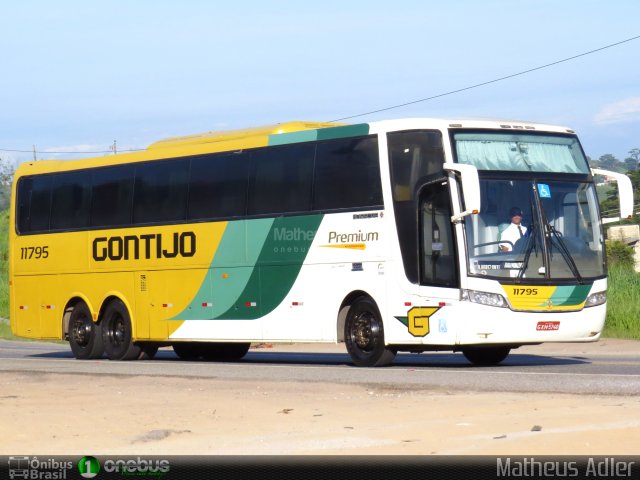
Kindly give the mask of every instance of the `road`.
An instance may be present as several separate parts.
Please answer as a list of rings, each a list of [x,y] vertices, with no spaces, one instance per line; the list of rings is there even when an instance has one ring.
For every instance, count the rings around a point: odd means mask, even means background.
[[[353,367],[342,345],[294,344],[252,349],[240,363],[187,362],[178,360],[170,349],[162,349],[155,360],[134,362],[80,361],[73,359],[66,344],[0,341],[0,454],[121,454],[284,455],[437,454],[620,455],[636,454],[640,440],[640,342],[607,340],[592,344],[549,344],[518,349],[501,366],[489,368],[471,366],[460,353],[400,354],[391,367],[372,369]]]
[[[154,360],[133,362],[91,361],[78,361],[73,358],[67,345],[41,342],[20,342],[0,341],[0,371],[84,374],[101,375],[134,375],[235,380],[252,380],[316,382],[385,387],[412,390],[439,390],[589,394],[624,395],[640,395],[640,342],[608,340],[593,344],[549,344],[521,348],[513,351],[506,361],[498,367],[479,367],[470,365],[460,353],[399,354],[392,366],[384,368],[359,368],[352,366],[343,345],[324,345],[304,344],[274,345],[269,348],[253,348],[240,363],[189,362],[179,360],[170,348],[161,349]]]

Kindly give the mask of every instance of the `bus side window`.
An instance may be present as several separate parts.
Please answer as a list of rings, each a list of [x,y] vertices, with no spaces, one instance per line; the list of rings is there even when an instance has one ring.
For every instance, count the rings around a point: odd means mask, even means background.
[[[451,221],[451,211],[447,181],[438,181],[425,187],[421,195],[420,209],[421,227],[421,247],[422,253],[421,284],[454,287],[458,285],[456,260],[453,229]]]
[[[250,154],[245,152],[236,152],[229,154],[216,154],[197,157],[192,159],[191,166],[188,209],[188,219],[207,219],[241,217],[246,214],[247,192]]]
[[[50,226],[51,230],[60,230],[78,228],[86,228],[89,224],[89,220],[91,197],[91,173],[85,170],[55,175],[53,183],[51,214],[51,222]]]
[[[397,202],[412,200],[417,188],[423,184],[427,177],[441,173],[444,158],[441,133],[437,131],[430,131],[419,130],[413,131],[392,132],[388,134],[389,155],[392,183],[393,199]]]
[[[23,234],[30,231],[30,214],[31,200],[33,181],[33,177],[23,177],[19,179],[17,186],[17,229],[19,233]]]
[[[314,150],[314,145],[310,143],[303,143],[253,150],[252,155],[253,168],[250,177],[248,215],[254,215],[258,214],[304,212],[309,212],[311,204],[311,187]]]
[[[185,159],[143,163],[136,165],[136,174],[134,192],[133,223],[138,224],[182,220],[186,219],[186,214],[189,168],[189,161]]]
[[[343,139],[322,141],[318,143],[315,168],[313,209],[320,210],[366,207],[380,207],[383,203],[378,154],[377,137],[365,137],[354,139]]]
[[[127,226],[131,223],[132,215],[132,204],[134,173],[134,165],[125,165],[103,168],[94,170],[92,182],[91,221],[91,227]]]
[[[26,197],[25,213],[28,215],[23,219],[20,219],[20,227],[21,233],[32,232],[41,232],[49,230],[51,203],[51,195],[52,175],[39,175],[31,178],[30,191],[25,191]],[[25,187],[29,184],[25,183]]]
[[[393,204],[396,221],[397,232],[405,273],[410,282],[417,284],[421,282],[420,274],[421,264],[419,253],[423,248],[418,244],[419,233],[418,220],[419,213],[417,210],[419,206],[416,196],[424,184],[442,175],[442,166],[444,159],[442,136],[439,131],[431,130],[409,130],[387,133],[389,164],[393,197]]]

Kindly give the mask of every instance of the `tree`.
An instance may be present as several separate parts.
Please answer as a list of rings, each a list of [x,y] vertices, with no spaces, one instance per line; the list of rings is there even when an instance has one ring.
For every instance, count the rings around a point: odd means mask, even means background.
[[[635,171],[637,168],[637,163],[638,163],[636,159],[629,157],[627,158],[626,158],[624,162],[628,171]]]
[[[11,188],[15,171],[13,164],[6,160],[0,158],[0,212],[8,208],[10,202]]]
[[[634,171],[638,169],[638,163],[640,160],[640,148],[634,148],[628,152],[629,156],[624,161],[629,171]]]
[[[610,154],[605,154],[599,158],[599,162],[600,168],[612,171],[619,171],[624,170],[624,164],[617,159],[614,155]]]

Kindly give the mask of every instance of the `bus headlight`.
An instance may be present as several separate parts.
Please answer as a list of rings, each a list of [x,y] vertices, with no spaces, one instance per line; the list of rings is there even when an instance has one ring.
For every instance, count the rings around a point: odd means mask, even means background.
[[[588,296],[585,302],[584,308],[585,307],[591,307],[601,305],[605,303],[606,303],[606,291],[595,293],[594,293]]]
[[[461,300],[480,304],[489,306],[502,307],[509,307],[505,299],[502,295],[493,293],[471,290],[463,289],[461,293]]]

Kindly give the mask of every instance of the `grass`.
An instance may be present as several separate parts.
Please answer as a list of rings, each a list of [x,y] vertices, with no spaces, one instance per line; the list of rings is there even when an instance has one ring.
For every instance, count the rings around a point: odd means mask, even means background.
[[[607,314],[603,336],[607,337],[631,339],[640,339],[640,273],[635,272],[632,267],[614,264],[609,266],[609,278]]]
[[[8,320],[9,316],[9,300],[8,277],[8,232],[9,214],[7,209],[0,213],[0,338],[9,339],[13,339],[18,338],[13,336]]]
[[[8,233],[9,215],[8,210],[0,211],[0,318],[9,318],[9,300],[8,277]]]
[[[4,319],[0,319],[0,339],[6,339],[10,340],[17,339],[12,333],[10,326],[8,321]]]

